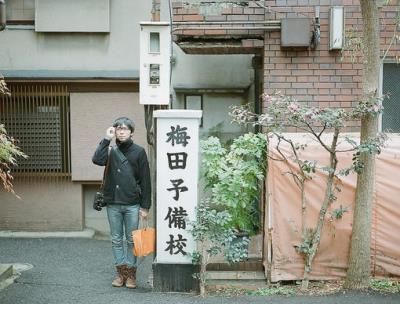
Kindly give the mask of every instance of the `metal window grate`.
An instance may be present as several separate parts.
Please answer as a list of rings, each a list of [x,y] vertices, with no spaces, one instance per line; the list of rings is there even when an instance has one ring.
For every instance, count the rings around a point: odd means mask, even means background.
[[[400,133],[400,65],[396,64],[384,64],[383,77],[383,94],[387,94],[390,96],[384,99],[383,103],[384,109],[382,116],[382,131],[387,132]]]
[[[70,158],[70,124],[69,93],[66,85],[58,84],[8,84],[12,96],[1,96],[0,105],[0,122],[4,124],[9,134],[19,141],[18,145],[29,158],[19,160],[18,166],[12,170],[18,175],[51,176],[70,176],[71,169]]]

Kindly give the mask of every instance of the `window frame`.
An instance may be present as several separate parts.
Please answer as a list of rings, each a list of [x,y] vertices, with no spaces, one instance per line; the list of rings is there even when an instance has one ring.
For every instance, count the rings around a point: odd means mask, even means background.
[[[186,93],[188,94],[184,94],[184,109],[187,110],[188,110],[187,103],[187,97],[191,96],[195,96],[200,97],[200,106],[201,106],[200,110],[202,111],[202,115],[200,125],[199,127],[202,128],[203,126],[203,121],[204,109],[203,94],[193,93]],[[195,110],[197,109],[192,109]]]

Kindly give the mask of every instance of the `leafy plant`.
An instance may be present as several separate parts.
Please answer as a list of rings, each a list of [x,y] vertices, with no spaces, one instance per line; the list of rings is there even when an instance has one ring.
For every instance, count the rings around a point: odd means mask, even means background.
[[[302,288],[307,289],[309,282],[309,277],[312,267],[312,263],[320,244],[321,234],[326,217],[331,221],[342,218],[347,209],[341,205],[337,209],[331,207],[337,199],[337,194],[340,190],[340,176],[347,175],[352,172],[362,173],[364,167],[361,159],[362,153],[379,153],[386,139],[385,134],[380,134],[376,137],[367,139],[359,144],[348,137],[343,137],[348,147],[339,150],[339,136],[347,122],[361,119],[368,115],[378,116],[383,109],[381,105],[382,98],[371,95],[358,103],[357,107],[350,111],[339,108],[325,108],[311,107],[301,104],[295,100],[278,92],[271,94],[264,94],[265,114],[256,114],[248,109],[247,106],[236,106],[232,107],[231,115],[236,122],[263,126],[269,137],[276,137],[275,153],[270,158],[285,163],[288,170],[285,174],[290,175],[300,190],[301,202],[301,214],[303,222],[307,217],[307,199],[305,193],[306,183],[312,180],[315,173],[322,170],[327,176],[324,197],[318,215],[316,226],[302,231],[302,242],[295,246],[296,250],[304,256],[305,261]],[[295,143],[293,139],[285,132],[289,127],[307,133],[319,144],[329,157],[329,164],[325,166],[319,166],[317,161],[301,160],[301,152],[306,149],[307,144]],[[338,159],[337,154],[341,152],[353,152],[353,158],[352,165],[337,171]],[[328,143],[323,136],[328,131],[333,132]],[[287,151],[281,150],[282,144],[286,144],[290,149]]]
[[[218,210],[226,210],[230,214],[232,219],[230,225],[238,231],[246,232],[251,235],[256,233],[259,228],[259,213],[257,203],[260,191],[259,185],[263,181],[265,176],[267,139],[265,135],[259,134],[248,133],[235,139],[228,150],[222,147],[219,139],[214,136],[200,142],[200,148],[202,156],[202,170],[206,185],[212,191],[211,202]]]
[[[191,227],[189,230],[198,244],[198,250],[192,253],[192,262],[195,264],[200,264],[200,272],[193,275],[200,281],[200,294],[204,297],[207,278],[207,266],[211,257],[223,253],[228,262],[232,263],[240,261],[247,257],[247,247],[250,239],[238,237],[235,231],[231,226],[232,218],[228,211],[218,211],[210,207],[209,199],[204,199],[197,209],[196,221],[189,223]]]
[[[17,157],[28,158],[19,148],[16,144],[16,140],[8,135],[4,125],[0,123],[0,179],[2,183],[5,190],[12,193],[18,197],[15,193],[13,187],[13,177],[11,173],[11,168],[17,165]],[[0,96],[9,96],[10,93],[1,75],[0,77]]]
[[[371,279],[370,282],[370,287],[374,290],[382,292],[399,293],[400,291],[400,282],[399,280],[381,279]]]

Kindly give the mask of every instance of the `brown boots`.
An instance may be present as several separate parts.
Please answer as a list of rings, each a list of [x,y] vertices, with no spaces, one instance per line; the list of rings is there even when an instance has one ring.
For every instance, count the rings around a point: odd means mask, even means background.
[[[112,286],[117,287],[122,287],[125,283],[126,280],[125,275],[126,265],[118,265],[120,266],[116,266],[117,271],[117,275],[113,281],[112,282]]]
[[[129,267],[125,265],[118,265],[120,266],[116,266],[117,271],[117,275],[113,281],[111,286],[117,287],[121,287],[125,284],[127,288],[132,288],[132,289],[136,288],[136,268],[132,267]]]
[[[126,282],[125,284],[127,288],[131,288],[132,289],[136,288],[136,268],[132,267],[126,267]]]

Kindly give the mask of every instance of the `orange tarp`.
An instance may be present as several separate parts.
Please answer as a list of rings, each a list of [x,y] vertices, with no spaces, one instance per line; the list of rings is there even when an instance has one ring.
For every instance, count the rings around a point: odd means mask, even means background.
[[[295,250],[295,246],[302,243],[302,227],[315,228],[318,215],[324,195],[327,173],[319,170],[313,180],[306,183],[307,217],[302,222],[301,211],[301,199],[300,192],[291,175],[286,173],[290,170],[285,163],[269,159],[267,183],[266,218],[266,227],[272,228],[270,241],[266,238],[266,243],[272,243],[271,281],[302,279],[304,267],[303,256]],[[371,273],[375,276],[400,276],[400,134],[390,134],[389,139],[381,154],[377,156],[375,172],[371,243]],[[331,205],[325,220],[319,249],[315,257],[312,268],[311,279],[332,279],[344,277],[347,269],[354,205],[356,181],[356,175],[352,174],[341,178],[341,192],[336,193],[338,200]],[[328,153],[314,140],[306,134],[293,133],[285,135],[298,143],[308,143],[306,148],[299,157],[303,160],[318,161],[320,166],[328,164],[329,158]],[[338,153],[338,170],[351,165],[352,152]],[[349,209],[341,219],[334,219],[331,223],[329,212],[341,205]],[[270,138],[269,153],[271,157],[279,157],[276,148],[277,138]],[[281,143],[281,152],[290,153],[288,144]],[[341,137],[339,149],[349,148],[348,144]],[[332,133],[323,140],[329,145],[332,137]],[[345,134],[357,141],[357,134]],[[297,166],[293,163],[290,168],[296,170]]]

